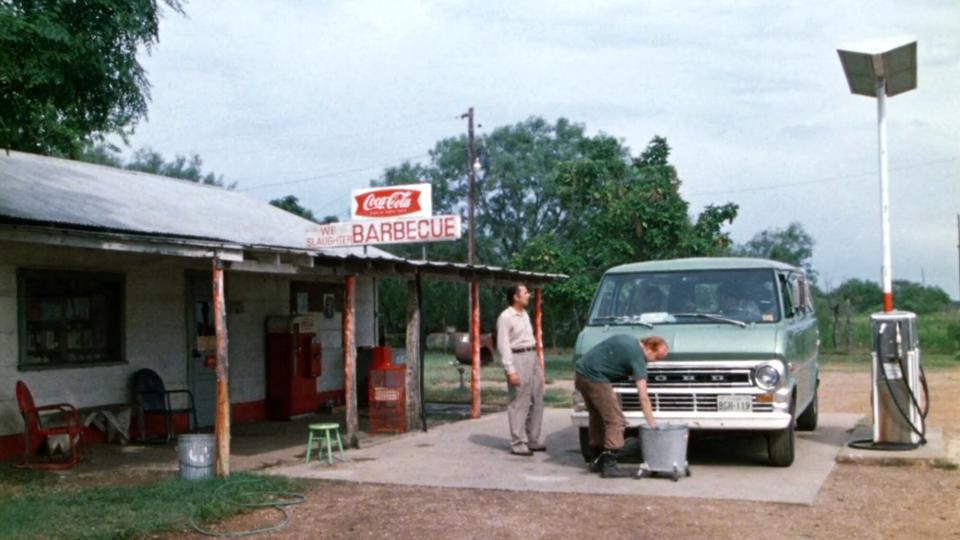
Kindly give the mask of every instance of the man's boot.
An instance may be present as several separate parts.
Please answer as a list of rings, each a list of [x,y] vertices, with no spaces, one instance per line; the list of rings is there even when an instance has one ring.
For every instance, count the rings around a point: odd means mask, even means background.
[[[610,451],[605,451],[599,459],[600,476],[603,478],[625,478],[634,476],[633,472],[619,468],[617,462],[617,457],[616,452]]]

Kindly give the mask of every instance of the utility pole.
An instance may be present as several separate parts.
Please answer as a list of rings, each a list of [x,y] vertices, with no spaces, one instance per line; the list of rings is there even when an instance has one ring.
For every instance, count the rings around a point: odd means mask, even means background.
[[[957,214],[958,234],[958,270],[960,270],[960,214]],[[960,289],[958,289],[958,299],[960,299]]]
[[[467,112],[460,116],[468,119],[468,156],[467,171],[469,184],[468,193],[468,264],[473,265],[475,262],[475,199],[475,167],[476,157],[474,135],[474,110],[471,106]]]

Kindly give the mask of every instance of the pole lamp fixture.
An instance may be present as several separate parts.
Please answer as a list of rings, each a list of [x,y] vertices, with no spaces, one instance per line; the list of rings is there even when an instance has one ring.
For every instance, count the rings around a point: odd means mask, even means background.
[[[889,42],[878,42],[866,43],[853,50],[838,49],[839,56],[850,90],[854,94],[877,98],[880,185],[881,195],[882,244],[883,261],[882,266],[883,312],[893,311],[891,263],[889,205],[889,180],[887,151],[886,98],[915,89],[917,85],[917,41],[910,42],[889,48]]]

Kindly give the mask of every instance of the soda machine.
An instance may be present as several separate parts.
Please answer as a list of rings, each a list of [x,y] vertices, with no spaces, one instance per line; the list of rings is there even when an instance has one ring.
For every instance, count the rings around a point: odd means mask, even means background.
[[[321,374],[321,347],[312,316],[306,315],[268,317],[266,325],[266,375],[267,389],[266,404],[268,418],[274,420],[287,420],[296,415],[314,412],[320,404],[317,389],[317,379]]]

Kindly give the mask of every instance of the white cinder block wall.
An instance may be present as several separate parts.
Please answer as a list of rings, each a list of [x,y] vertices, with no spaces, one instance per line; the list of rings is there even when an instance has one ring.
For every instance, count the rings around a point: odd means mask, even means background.
[[[166,257],[0,242],[0,436],[22,432],[22,424],[15,396],[15,381],[25,380],[38,404],[65,402],[81,407],[130,401],[129,380],[133,372],[146,366],[157,371],[170,389],[187,388],[186,273],[188,269],[206,271],[209,267],[205,261]],[[18,371],[17,268],[41,268],[114,272],[125,274],[125,348],[127,364],[111,366]],[[228,311],[231,403],[265,400],[264,364],[266,316],[289,314],[289,277],[228,271],[226,296]],[[341,315],[338,311],[332,319],[325,319],[321,313],[314,314],[320,327],[323,351],[322,377],[318,380],[318,390],[329,391],[343,389]],[[376,345],[373,278],[358,278],[356,295],[356,342],[358,347]]]
[[[155,369],[172,389],[186,386],[186,365],[183,359],[186,339],[183,261],[172,258],[138,256],[120,253],[52,247],[40,247],[16,243],[0,243],[0,369],[0,435],[22,432],[22,423],[15,395],[16,380],[26,381],[38,405],[65,402],[81,407],[129,401],[129,377],[135,371],[143,367]],[[125,306],[126,325],[125,338],[126,364],[110,366],[17,371],[18,359],[17,268],[41,268],[116,272],[126,275]]]

